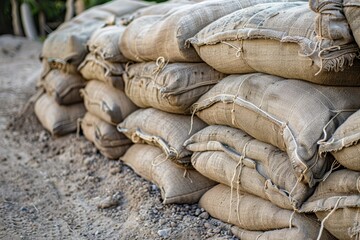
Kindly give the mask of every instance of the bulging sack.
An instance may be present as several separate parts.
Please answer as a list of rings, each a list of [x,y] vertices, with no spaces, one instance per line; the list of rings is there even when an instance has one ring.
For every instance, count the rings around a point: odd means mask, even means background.
[[[122,77],[124,70],[123,65],[119,63],[110,62],[105,60],[103,60],[91,53],[89,53],[86,57],[84,61],[79,65],[78,69],[81,74],[85,79],[90,80],[98,80],[104,82],[110,86],[120,90],[124,90],[124,82]]]
[[[77,127],[77,120],[83,117],[86,111],[84,107],[83,103],[79,103],[71,105],[66,106],[57,104],[54,98],[44,93],[35,103],[35,113],[37,117],[45,129],[46,129],[54,136],[61,136],[76,131]]]
[[[215,21],[204,28],[194,37],[186,41],[193,45],[202,59],[217,70],[229,74],[261,72],[288,78],[299,79],[325,85],[352,86],[360,86],[360,81],[358,73],[360,69],[360,62],[357,58],[359,54],[359,50],[353,38],[347,22],[339,5],[335,0],[324,4],[316,5],[319,1],[309,1],[313,11],[309,10],[309,2],[279,3],[262,4],[239,10]]]
[[[86,83],[84,79],[80,75],[76,74],[67,74],[57,69],[53,69],[43,78],[40,80],[39,85],[45,88],[47,94],[54,97],[56,102],[60,105],[69,105],[84,101],[81,96],[79,92],[81,88],[85,87]]]
[[[340,164],[351,170],[360,171],[360,146],[359,142],[360,138],[360,110],[359,110],[353,114],[343,123],[337,128],[335,132],[330,139],[325,142],[321,142],[319,149],[320,153],[324,154],[330,152]]]
[[[300,211],[303,212],[314,212],[321,221],[325,228],[332,234],[339,239],[349,240],[359,238],[360,234],[360,172],[343,169],[332,173],[327,179],[319,184],[314,193],[303,205]]]
[[[307,184],[302,182],[298,182],[297,178],[294,173],[289,158],[286,153],[281,151],[274,146],[259,141],[255,139],[238,129],[219,125],[212,125],[203,129],[196,133],[187,140],[184,145],[189,150],[194,152],[191,158],[193,167],[203,175],[213,180],[231,187],[238,192],[238,190],[258,196],[282,208],[289,209],[299,209],[302,203],[313,193],[313,189],[309,188]]]
[[[242,240],[265,239],[286,239],[290,240],[297,239],[305,240],[310,239],[316,239],[320,229],[320,224],[313,218],[304,214],[300,214],[294,211],[282,209],[263,199],[252,195],[241,192],[232,195],[230,187],[220,184],[211,189],[203,195],[198,204],[203,208],[213,217],[235,225],[232,229],[233,233]],[[335,239],[325,230],[320,239],[326,240]]]
[[[209,125],[225,125],[241,129],[260,141],[272,144],[288,154],[298,179],[307,182],[311,188],[316,182],[322,178],[331,167],[332,163],[331,156],[322,157],[318,153],[318,142],[326,141],[347,118],[360,107],[360,91],[355,87],[332,87],[313,84],[304,81],[287,79],[261,73],[241,75],[233,75],[226,77],[200,98],[192,107],[194,113]]]
[[[343,9],[344,13],[349,24],[355,39],[358,45],[359,47],[360,45],[360,21],[359,17],[360,11],[360,2],[356,0],[342,0],[340,2],[342,1]]]
[[[227,75],[218,72],[204,63],[171,63],[167,64],[163,58],[156,62],[139,63],[128,66],[123,76],[126,88],[125,92],[130,99],[138,106],[143,108],[152,107],[164,111],[172,113],[186,114],[190,114],[190,107],[198,98],[209,90],[215,84]]]
[[[197,203],[202,195],[213,186],[215,185],[215,182],[211,181],[194,170],[187,170],[166,159],[166,157],[162,150],[154,146],[143,144],[133,144],[121,159],[125,164],[129,166],[138,174],[145,179],[154,183],[160,188],[163,201],[164,204],[170,204],[174,203],[181,204],[190,204]]]
[[[122,122],[118,126],[118,130],[124,134],[135,143],[145,143],[157,146],[161,148],[165,154],[166,158],[175,162],[176,163],[185,167],[191,167],[190,158],[191,152],[185,149],[183,145],[187,138],[191,135],[205,127],[207,125],[197,117],[193,117],[192,121],[190,116],[167,113],[153,108],[148,108],[146,109],[139,109],[131,114]]]
[[[122,54],[119,48],[119,41],[125,29],[125,26],[117,25],[109,25],[111,26],[106,26],[95,31],[90,38],[87,45],[90,52],[101,59],[106,61],[113,62],[120,62],[125,63],[128,61]]]
[[[219,0],[215,1],[205,1],[194,4],[185,5],[170,13],[165,15],[150,15],[141,17],[136,19],[128,25],[121,39],[120,47],[125,57],[131,60],[139,62],[150,61],[154,61],[159,57],[163,57],[171,62],[202,62],[195,50],[184,43],[188,38],[192,37],[203,28],[212,22],[239,9],[245,8],[260,3],[278,1],[280,0]]]
[[[86,85],[85,89],[81,89],[80,92],[84,99],[84,103],[87,111],[91,113],[110,124],[115,125],[121,122],[131,113],[137,109],[137,108],[130,100],[123,91],[113,88],[100,81],[92,80]]]
[[[86,45],[87,42],[94,31],[102,27],[108,23],[113,23],[118,18],[122,16],[133,12],[142,7],[149,6],[149,4],[145,2],[128,0],[116,0],[105,4],[94,7],[80,14],[71,20],[60,25],[58,29],[50,34],[45,41],[42,51],[42,58],[47,59],[59,65],[65,66],[68,65],[73,65],[72,70],[81,63],[88,52]]]
[[[130,147],[132,143],[126,136],[118,132],[115,126],[111,125],[92,114],[87,112],[84,117],[81,121],[81,127],[84,135],[89,141],[94,143],[96,147],[103,155],[109,159],[119,159],[126,151]]]

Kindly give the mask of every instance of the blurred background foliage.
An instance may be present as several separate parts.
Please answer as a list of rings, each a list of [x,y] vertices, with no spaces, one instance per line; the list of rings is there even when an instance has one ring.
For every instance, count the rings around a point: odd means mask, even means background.
[[[18,12],[20,11],[20,5],[23,3],[27,3],[30,7],[32,16],[37,29],[39,35],[43,35],[43,37],[48,34],[52,31],[56,29],[65,19],[66,11],[66,0],[0,0],[0,34],[10,34],[23,35],[23,29],[14,29],[13,17],[14,11],[14,4]],[[81,3],[84,10],[97,5],[105,3],[112,0],[81,0]],[[143,1],[156,2],[158,3],[168,1],[166,0],[145,0]],[[42,21],[45,25],[45,27],[40,27]],[[20,18],[20,12],[19,15]]]

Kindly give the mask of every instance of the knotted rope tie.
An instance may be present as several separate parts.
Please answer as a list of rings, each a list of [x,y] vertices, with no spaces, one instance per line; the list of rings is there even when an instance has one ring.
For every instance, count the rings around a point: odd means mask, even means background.
[[[152,73],[152,74],[156,74],[156,75],[155,79],[159,73],[166,67],[169,62],[169,60],[167,60],[163,57],[162,56],[157,58],[156,63],[157,68],[155,68],[153,72]]]
[[[239,58],[240,58],[243,52],[244,52],[243,47],[243,39],[241,39],[240,42],[241,46],[239,47],[224,41],[219,42],[226,45],[227,45],[235,49],[236,50],[237,50],[235,54],[236,57]]]

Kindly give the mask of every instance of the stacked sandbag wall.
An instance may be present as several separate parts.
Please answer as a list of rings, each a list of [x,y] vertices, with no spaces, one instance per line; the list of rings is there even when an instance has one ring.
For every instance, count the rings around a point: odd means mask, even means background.
[[[200,57],[216,70],[230,75],[217,84],[192,105],[191,111],[210,126],[190,137],[185,144],[186,148],[193,151],[192,164],[199,172],[221,184],[204,195],[199,204],[213,216],[235,225],[232,232],[241,239],[332,239],[331,234],[340,239],[355,239],[359,237],[359,190],[357,136],[356,111],[360,108],[359,94],[359,50],[343,12],[342,0],[321,2],[317,1],[289,3],[270,3],[258,5],[236,11],[210,24],[185,42],[193,45]],[[295,222],[298,216],[314,228],[304,226],[297,229]],[[273,208],[279,208],[290,212],[280,214],[278,210],[271,212]],[[288,227],[277,225],[284,220]],[[266,206],[257,215],[254,211]]]
[[[232,232],[241,239],[358,239],[360,230],[359,197],[360,187],[358,149],[358,120],[360,105],[360,74],[358,23],[356,16],[359,6],[351,0],[318,1],[246,0],[210,0],[197,2],[191,1],[175,1],[147,7],[141,2],[115,1],[84,13],[73,20],[75,25],[84,27],[83,31],[76,31],[71,22],[64,25],[47,39],[42,56],[45,68],[42,80],[49,79],[43,86],[63,86],[76,89],[60,101],[64,104],[70,99],[81,96],[84,102],[81,124],[84,135],[109,159],[120,159],[142,177],[154,183],[160,188],[163,203],[198,203],[213,216],[234,225]],[[63,78],[62,74],[71,74],[72,79],[82,79],[81,84],[54,84],[50,79]],[[63,117],[72,111],[52,110]],[[60,44],[60,54],[52,51],[55,44]],[[85,17],[95,17],[92,21],[84,21]],[[109,14],[115,17],[108,21]]]
[[[58,29],[50,34],[44,43],[41,55],[43,66],[41,77],[37,85],[45,92],[35,103],[35,112],[41,123],[52,135],[61,136],[77,130],[78,126],[78,119],[84,116],[85,110],[82,98],[80,94],[80,89],[85,87],[86,82],[78,71],[78,66],[83,60],[88,51],[87,42],[94,31],[108,24],[114,24],[127,15],[142,7],[149,6],[149,4],[144,2],[138,1],[118,0],[89,9],[71,20],[60,25]]]

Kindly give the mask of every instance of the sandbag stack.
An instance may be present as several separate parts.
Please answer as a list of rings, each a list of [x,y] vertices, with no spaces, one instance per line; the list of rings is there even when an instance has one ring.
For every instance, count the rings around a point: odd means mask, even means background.
[[[185,149],[183,145],[189,134],[195,133],[207,125],[197,118],[190,122],[190,116],[168,113],[152,108],[145,109],[139,109],[126,118],[123,122],[118,125],[118,130],[125,135],[135,143],[125,154],[121,159],[137,173],[141,176],[157,185],[161,190],[162,199],[164,204],[171,203],[196,203],[204,193],[212,187],[215,183],[191,168],[190,160],[191,152]]]
[[[122,76],[124,69],[124,65],[127,61],[120,51],[118,44],[125,27],[118,23],[114,23],[100,28],[94,32],[87,43],[87,47],[89,51],[83,62],[79,65],[78,69],[81,74],[87,81],[86,87],[80,91],[83,98],[87,112],[84,118],[81,125],[84,135],[89,141],[93,142],[99,151],[105,156],[110,159],[117,159],[124,154],[130,146],[132,142],[116,130],[116,125],[122,121],[131,113],[137,109],[137,108],[128,97],[124,94],[124,82]]]
[[[195,116],[192,120],[190,114],[190,106],[216,83],[227,75],[218,72],[197,58],[194,63],[193,55],[179,62],[176,55],[183,50],[157,52],[158,47],[162,48],[162,43],[170,46],[171,42],[155,43],[153,39],[161,39],[168,32],[175,42],[177,29],[183,28],[185,37],[192,34],[201,29],[193,26],[189,29],[182,23],[174,28],[168,19],[172,19],[175,25],[174,19],[190,17],[191,12],[186,11],[197,5],[191,2],[179,1],[166,3],[160,4],[158,8],[152,7],[142,9],[135,13],[132,20],[126,28],[120,42],[120,47],[125,57],[135,62],[127,65],[123,77],[125,85],[125,93],[140,109],[129,116],[118,126],[118,130],[125,135],[135,143],[121,159],[143,177],[159,186],[164,203],[194,203],[198,201],[204,192],[210,189],[215,183],[194,170],[191,165],[190,159],[192,153],[183,147],[185,140],[192,134],[203,128],[207,125]],[[136,49],[142,52],[138,53],[142,58],[137,58],[131,51]],[[181,36],[182,45],[186,38]],[[145,56],[143,51],[147,51],[149,55]],[[194,17],[195,22],[199,17]]]
[[[353,121],[350,116],[360,108],[359,73],[359,48],[355,42],[343,13],[340,0],[320,2],[265,3],[236,11],[208,25],[186,42],[192,44],[201,58],[216,70],[231,75],[223,79],[191,106],[192,113],[210,125],[189,138],[184,145],[193,152],[192,165],[201,173],[220,184],[201,197],[200,205],[213,216],[235,225],[232,232],[241,239],[332,239],[331,234],[340,239],[350,239],[359,236],[359,205],[358,172],[347,170],[334,171],[339,167],[337,161],[352,165],[354,161],[348,156],[356,156],[357,152],[352,149],[343,154],[343,160],[336,156],[343,149],[357,143],[356,134],[349,133],[349,127],[340,128],[348,121]],[[342,224],[335,223],[341,218]]]
[[[43,67],[41,78],[38,84],[46,93],[38,99],[35,105],[35,111],[42,125],[53,134],[59,136],[76,131],[78,119],[84,116],[85,110],[79,90],[85,87],[86,83],[78,71],[78,66],[83,60],[88,51],[86,44],[92,33],[106,24],[111,24],[119,20],[120,17],[129,14],[142,7],[148,6],[148,3],[126,0],[119,0],[92,8],[77,16],[70,21],[64,23],[55,31],[51,33],[45,41],[42,51],[41,56]]]
[[[200,201],[200,205],[213,216],[234,225],[232,232],[241,239],[355,239],[360,237],[360,187],[359,135],[360,83],[359,37],[358,4],[351,0],[316,1],[256,0],[213,0],[198,2],[179,0],[139,9],[143,3],[131,1],[121,22],[117,17],[106,22],[111,4],[124,4],[124,1],[115,1],[103,9],[88,11],[73,21],[81,25],[86,17],[98,14],[98,18],[85,23],[92,27],[76,35],[71,24],[60,27],[67,34],[49,37],[43,57],[49,78],[63,78],[61,74],[70,74],[87,80],[80,90],[87,112],[81,123],[84,134],[109,159],[120,159],[138,174],[159,186],[164,203],[194,203]],[[64,41],[62,36],[70,36],[70,48],[62,48],[61,54],[55,55],[48,46]],[[76,95],[72,93],[62,103]],[[38,102],[47,100],[43,96]]]

